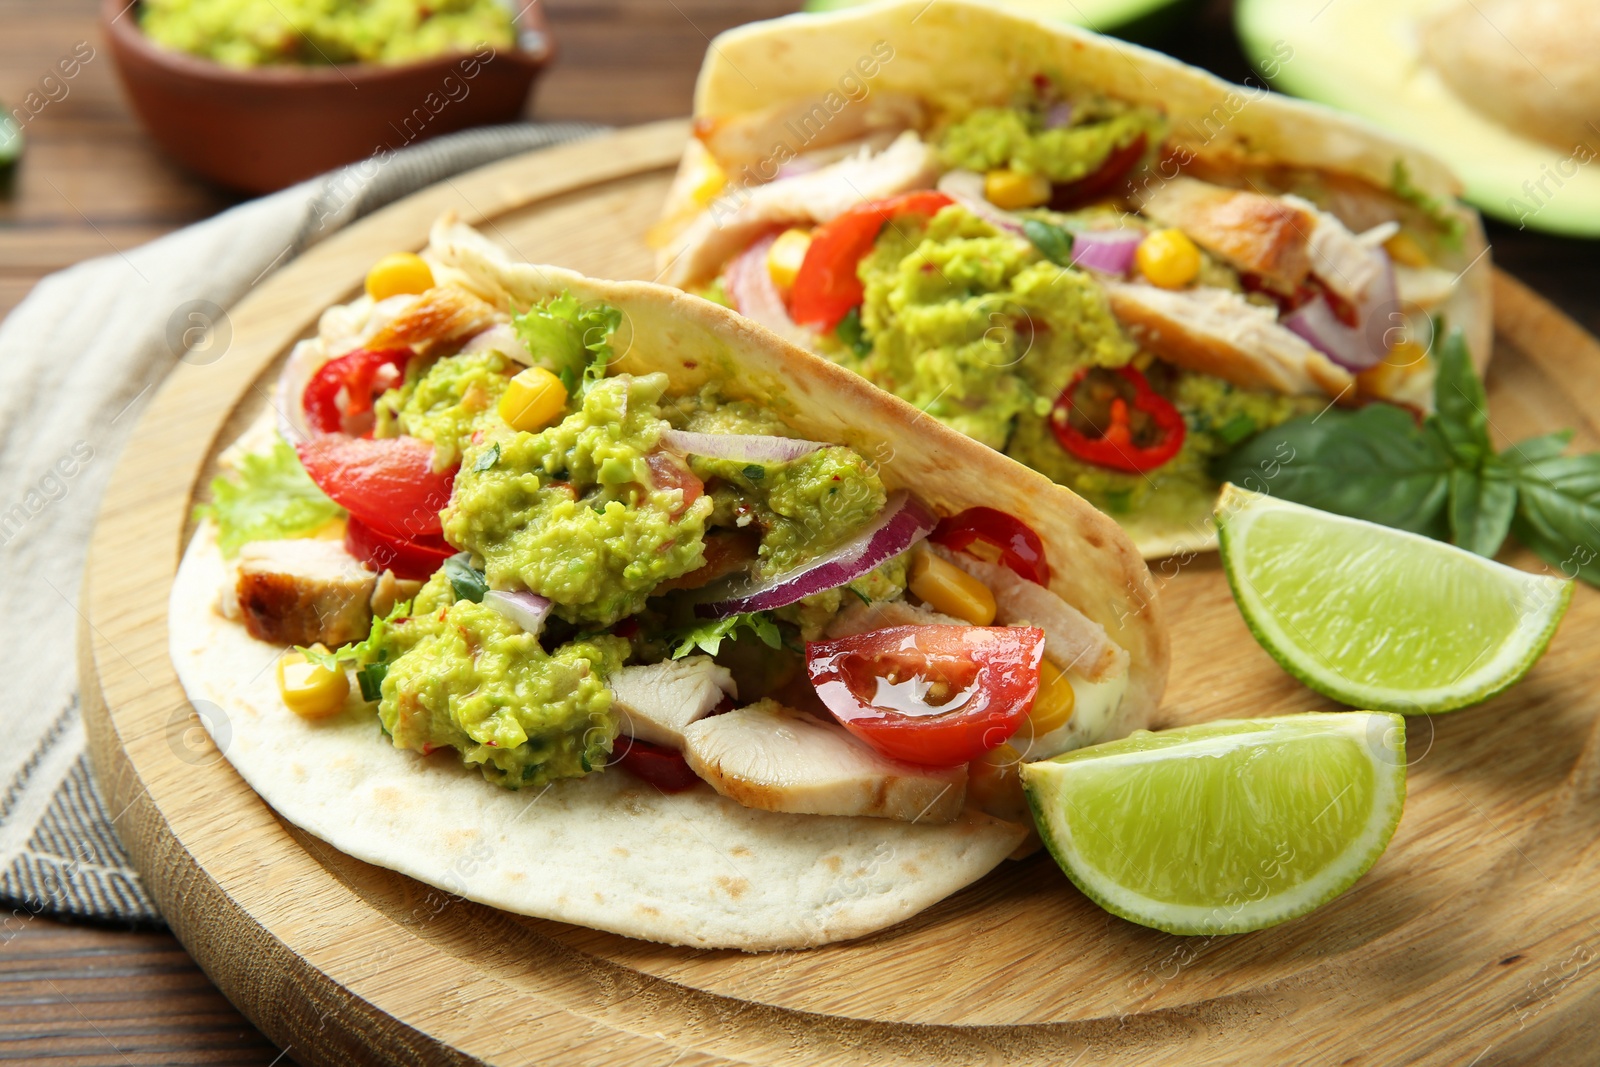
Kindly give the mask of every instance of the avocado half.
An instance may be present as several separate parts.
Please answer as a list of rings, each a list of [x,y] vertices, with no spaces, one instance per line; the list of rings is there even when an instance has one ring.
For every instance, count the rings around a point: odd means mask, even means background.
[[[1344,109],[1422,145],[1450,164],[1466,186],[1465,198],[1483,212],[1517,226],[1578,237],[1600,237],[1600,120],[1565,138],[1538,139],[1522,125],[1506,123],[1467,101],[1432,63],[1425,35],[1441,5],[1433,0],[1238,0],[1235,12],[1237,33],[1250,60],[1277,89]]]
[[[1173,26],[1183,11],[1194,6],[1197,0],[994,0],[996,5],[1024,15],[1060,21],[1132,41],[1147,42],[1157,39]],[[860,6],[872,0],[805,0],[803,11],[824,12]]]

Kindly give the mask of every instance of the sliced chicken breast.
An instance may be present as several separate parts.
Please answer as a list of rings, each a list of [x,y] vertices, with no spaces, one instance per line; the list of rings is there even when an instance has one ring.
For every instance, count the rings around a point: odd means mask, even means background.
[[[870,604],[857,601],[844,608],[829,623],[824,634],[830,639],[843,638],[886,628],[909,625],[968,625],[964,621],[914,605],[902,599],[890,601],[875,601]]]
[[[792,224],[810,225],[829,221],[857,204],[931,186],[938,173],[937,153],[909,130],[878,154],[866,152],[800,175],[752,187],[733,184],[662,251],[661,282],[682,288],[716,275],[723,265],[765,231]]]
[[[1177,366],[1218,377],[1244,388],[1269,389],[1288,395],[1323,393],[1338,397],[1353,387],[1353,376],[1278,322],[1276,310],[1251,303],[1235,292],[1210,286],[1175,292],[1146,284],[1110,283],[1107,288],[1113,313],[1143,347]]]
[[[763,810],[821,815],[882,817],[910,822],[942,823],[954,820],[964,807],[967,767],[927,768],[886,759],[851,736],[845,729],[769,700],[691,724],[685,731],[684,756],[691,767],[718,792],[746,806]]]
[[[378,577],[347,552],[341,542],[321,539],[248,542],[239,550],[235,591],[237,609],[248,631],[257,639],[279,644],[308,646],[319,642],[331,649],[366,637],[371,625],[371,600]]]
[[[711,713],[726,698],[737,698],[737,691],[730,672],[707,656],[697,655],[678,660],[668,660],[650,665],[625,667],[607,678],[622,733],[640,740],[681,750],[684,746],[684,730]]]
[[[1018,576],[1008,568],[930,544],[928,549],[986,584],[994,595],[997,608],[995,622],[1000,625],[1035,626],[1044,631],[1047,657],[1064,671],[1075,671],[1092,683],[1127,674],[1129,654],[1111,640],[1102,626],[1046,588]]]
[[[1312,269],[1311,238],[1318,222],[1312,212],[1286,199],[1214,185],[1194,178],[1180,177],[1153,185],[1140,198],[1141,213],[1163,225],[1180,229],[1206,250],[1244,271],[1259,275],[1269,286],[1291,294]]]

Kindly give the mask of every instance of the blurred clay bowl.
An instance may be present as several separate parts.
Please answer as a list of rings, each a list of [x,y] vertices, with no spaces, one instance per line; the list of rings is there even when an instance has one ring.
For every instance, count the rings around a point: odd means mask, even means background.
[[[147,131],[170,156],[198,174],[227,187],[254,193],[271,192],[332,168],[470,127],[519,120],[539,75],[556,54],[540,4],[528,4],[519,19],[517,48],[468,55],[450,54],[393,67],[368,64],[319,67],[230,68],[200,57],[159,47],[144,36],[137,23],[137,8],[121,0],[103,0],[101,18],[114,61],[134,109]]]

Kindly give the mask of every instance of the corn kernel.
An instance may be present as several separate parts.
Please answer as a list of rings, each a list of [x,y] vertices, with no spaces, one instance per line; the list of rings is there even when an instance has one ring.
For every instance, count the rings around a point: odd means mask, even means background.
[[[1042,737],[1068,724],[1075,710],[1075,693],[1065,672],[1048,659],[1042,659],[1040,665],[1040,686],[1024,730],[1033,738]]]
[[[1408,377],[1426,370],[1429,365],[1427,351],[1413,341],[1401,341],[1393,346],[1383,361],[1357,374],[1356,379],[1359,396],[1388,397],[1393,395]]]
[[[801,229],[789,229],[782,233],[774,242],[767,254],[766,263],[769,275],[780,291],[787,293],[792,287],[811,243],[811,232]]]
[[[423,293],[434,286],[434,278],[430,267],[419,255],[402,252],[386,255],[375,264],[367,274],[365,282],[366,292],[377,302],[397,295],[413,295]]]
[[[985,178],[985,198],[997,207],[1007,210],[1017,210],[1039,206],[1049,201],[1052,192],[1050,181],[1043,175],[1020,172],[1008,169],[989,171]]]
[[[567,391],[559,379],[550,371],[537,367],[530,367],[517,374],[510,382],[498,405],[499,413],[506,423],[514,429],[526,432],[536,432],[559,420],[565,412],[568,401]]]
[[[287,653],[279,659],[277,668],[280,693],[286,705],[298,716],[308,719],[323,719],[339,713],[343,708],[349,693],[349,678],[343,670],[332,670],[310,662],[299,652]],[[320,651],[326,651],[319,645],[314,647]]]
[[[1395,262],[1404,266],[1420,268],[1429,266],[1430,262],[1426,253],[1412,236],[1402,231],[1394,234],[1384,244],[1384,248]]]
[[[700,172],[697,176],[690,194],[693,200],[703,207],[708,207],[727,185],[726,173],[709,153],[705,153],[704,157],[699,163]]]
[[[996,612],[995,597],[986,585],[960,568],[934,555],[924,548],[914,554],[910,569],[909,588],[934,610],[978,626],[988,626],[993,622]]]
[[[1136,252],[1136,262],[1141,272],[1152,284],[1169,289],[1182,289],[1195,279],[1201,266],[1200,252],[1188,236],[1178,229],[1164,229],[1150,233],[1140,243]]]

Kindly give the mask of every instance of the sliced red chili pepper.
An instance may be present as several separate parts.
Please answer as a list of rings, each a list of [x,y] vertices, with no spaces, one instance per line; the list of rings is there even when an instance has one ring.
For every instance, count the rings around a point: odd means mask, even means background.
[[[931,541],[956,551],[961,551],[988,561],[1001,563],[1021,577],[1040,585],[1048,586],[1051,573],[1042,540],[1030,527],[1010,515],[996,509],[981,506],[971,508],[941,520],[930,537]]]
[[[688,765],[682,754],[672,749],[622,735],[618,736],[611,764],[619,766],[666,793],[677,793],[691,788],[701,780]]]
[[[420,535],[410,539],[403,539],[373,528],[352,515],[347,518],[345,545],[350,554],[379,571],[390,570],[400,579],[425,580],[433,575],[456,550],[439,535]]]
[[[1050,417],[1050,426],[1062,447],[1079,459],[1115,470],[1137,473],[1157,468],[1177,456],[1186,436],[1186,425],[1181,413],[1166,399],[1152,389],[1144,376],[1130,365],[1110,371],[1100,370],[1091,380],[1091,367],[1078,372],[1058,397]],[[1093,396],[1079,396],[1088,380]]]
[[[953,202],[949,196],[936,191],[924,190],[858,205],[816,229],[794,283],[791,300],[791,313],[794,321],[832,331],[847,313],[863,301],[864,293],[857,271],[860,260],[870,251],[883,228],[893,218],[908,215],[932,216]]]
[[[1076,181],[1054,184],[1049,207],[1057,211],[1073,211],[1108,195],[1144,155],[1147,145],[1147,137],[1142,132],[1125,145],[1113,149],[1098,169]]]
[[[303,393],[303,405],[311,428],[324,433],[347,432],[370,432],[370,427],[350,424],[371,411],[375,395],[374,385],[382,368],[391,367],[403,374],[406,364],[414,353],[410,348],[369,350],[359,349],[328,361],[312,376]],[[341,392],[346,399],[340,403]]]

